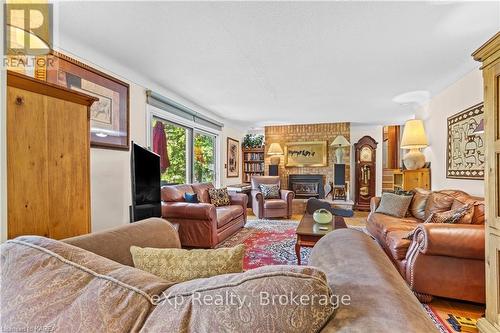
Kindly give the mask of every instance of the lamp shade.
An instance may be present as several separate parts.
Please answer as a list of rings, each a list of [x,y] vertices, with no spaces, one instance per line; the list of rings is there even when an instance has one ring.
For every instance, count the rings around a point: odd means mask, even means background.
[[[331,144],[331,146],[340,147],[346,147],[350,146],[350,144],[348,140],[342,135],[338,135]]]
[[[401,144],[401,148],[406,149],[416,149],[428,147],[428,143],[424,127],[423,121],[416,119],[414,120],[410,120],[405,123]]]
[[[269,148],[268,153],[268,155],[283,155],[283,151],[279,143],[272,143]]]

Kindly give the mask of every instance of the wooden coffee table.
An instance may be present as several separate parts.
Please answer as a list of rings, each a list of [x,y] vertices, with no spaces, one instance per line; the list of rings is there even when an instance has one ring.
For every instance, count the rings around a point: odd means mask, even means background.
[[[313,221],[313,215],[305,213],[296,230],[297,240],[295,246],[295,250],[299,266],[301,263],[301,258],[300,251],[301,247],[312,247],[325,235],[334,230],[344,228],[348,228],[346,224],[343,217],[339,216],[335,216],[332,222],[328,224],[319,224]],[[320,227],[327,227],[327,230],[320,230]]]

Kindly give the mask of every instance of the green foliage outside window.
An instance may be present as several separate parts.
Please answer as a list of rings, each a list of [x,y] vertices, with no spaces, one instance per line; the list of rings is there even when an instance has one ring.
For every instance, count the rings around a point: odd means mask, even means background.
[[[183,127],[163,121],[164,126],[167,139],[167,149],[170,165],[167,169],[161,176],[161,182],[184,184],[190,182],[186,178],[187,165],[186,156],[188,149],[187,142],[189,130]],[[193,159],[193,182],[213,182],[215,179],[215,136],[195,132],[194,138]],[[156,123],[159,119],[153,118],[153,129]]]
[[[215,170],[214,166],[215,160],[215,138],[216,137],[199,133],[196,133],[194,137],[194,167],[193,182],[211,182],[215,180]]]

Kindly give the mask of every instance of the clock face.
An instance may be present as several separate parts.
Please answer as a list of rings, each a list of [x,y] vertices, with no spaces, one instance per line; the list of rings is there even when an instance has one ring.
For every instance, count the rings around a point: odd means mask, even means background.
[[[360,152],[360,161],[363,162],[371,162],[372,160],[372,149],[371,149],[368,147],[363,147]]]

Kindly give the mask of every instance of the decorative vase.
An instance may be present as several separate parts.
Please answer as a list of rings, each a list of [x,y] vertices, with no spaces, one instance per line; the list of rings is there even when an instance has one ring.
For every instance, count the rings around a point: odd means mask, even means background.
[[[323,224],[328,224],[332,221],[333,217],[332,213],[326,209],[322,208],[317,210],[313,213],[313,219],[316,223]]]
[[[418,149],[411,149],[404,157],[403,162],[405,166],[408,170],[415,170],[423,168],[425,164],[425,155]]]

